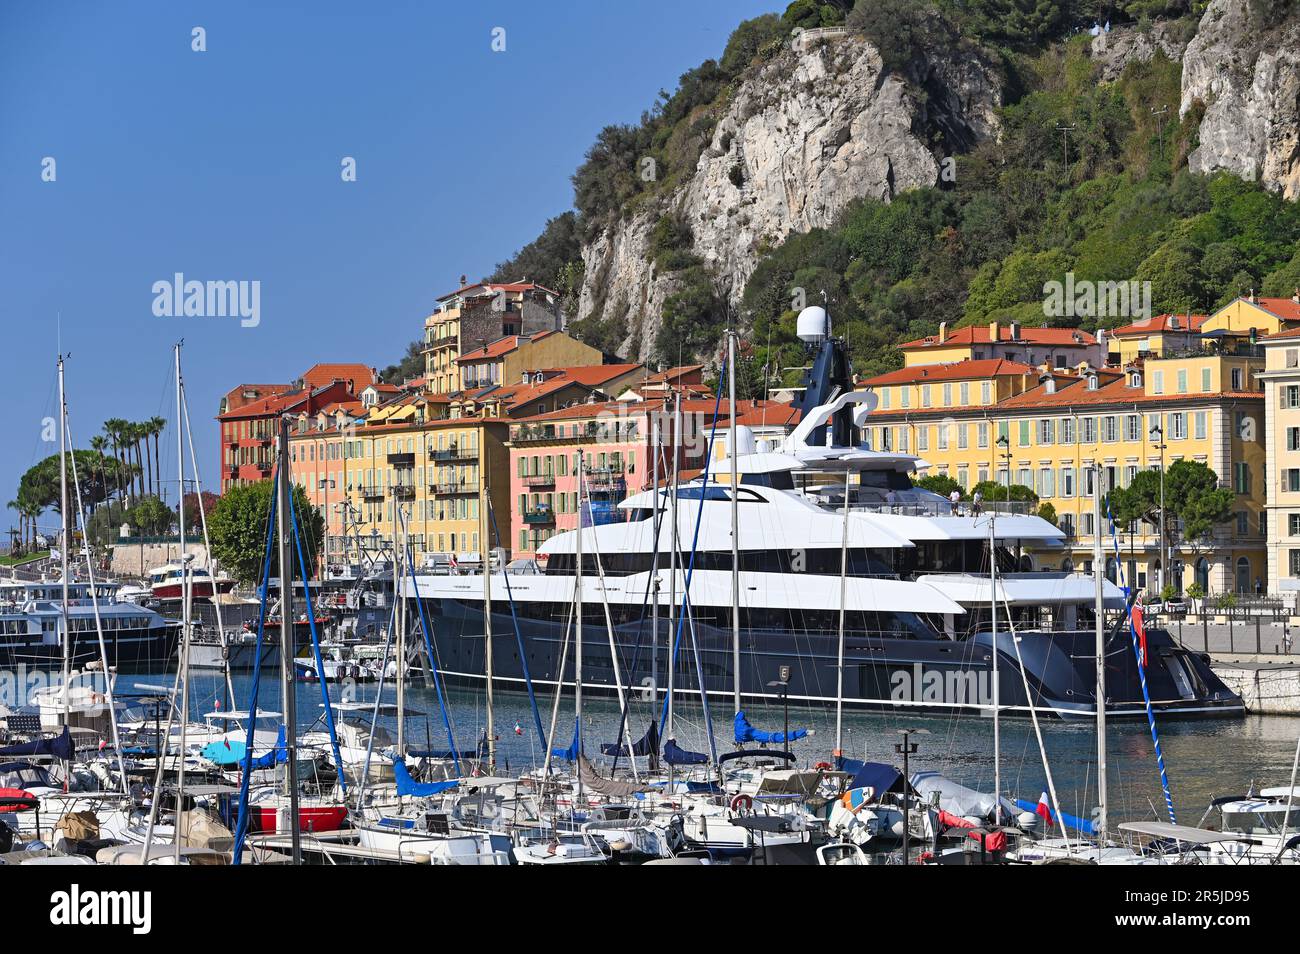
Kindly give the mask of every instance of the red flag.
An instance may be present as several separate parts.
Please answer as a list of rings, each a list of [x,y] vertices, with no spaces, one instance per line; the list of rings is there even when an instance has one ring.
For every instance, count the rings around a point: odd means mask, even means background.
[[[1131,619],[1139,645],[1139,664],[1146,669],[1148,659],[1147,650],[1147,642],[1144,624],[1144,618],[1142,608],[1135,603],[1131,610]]]
[[[1049,805],[1048,794],[1043,792],[1035,809],[1035,814],[1043,818],[1049,828],[1053,822],[1051,811]]]

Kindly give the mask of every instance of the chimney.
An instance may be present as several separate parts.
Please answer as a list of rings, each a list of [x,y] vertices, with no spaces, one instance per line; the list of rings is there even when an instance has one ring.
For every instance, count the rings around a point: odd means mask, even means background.
[[[1257,297],[1256,299],[1255,289],[1252,287],[1249,294],[1248,301],[1253,304],[1257,303]]]
[[[947,321],[940,321],[938,332],[938,340],[940,344],[946,342],[947,338]]]
[[[1294,295],[1292,297],[1292,302],[1300,303],[1300,287],[1296,287]]]
[[[1171,315],[1168,321],[1169,330],[1174,331],[1180,330],[1179,321],[1179,317],[1176,315]]]
[[[997,321],[993,320],[989,324],[988,328],[990,340],[990,343],[996,345],[999,340],[999,326]]]
[[[1010,323],[1010,339],[1013,341],[1020,341],[1020,324],[1017,320]]]

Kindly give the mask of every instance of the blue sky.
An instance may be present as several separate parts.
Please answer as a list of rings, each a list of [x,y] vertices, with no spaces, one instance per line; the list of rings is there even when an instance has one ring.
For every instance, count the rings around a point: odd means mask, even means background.
[[[237,383],[288,381],[317,361],[359,361],[381,367],[399,358],[438,294],[452,289],[460,273],[479,277],[537,235],[547,218],[571,207],[571,175],[602,125],[634,121],[683,71],[719,54],[739,21],[786,5],[762,0],[619,2],[374,2],[116,2],[0,3],[0,279],[4,356],[9,380],[0,502],[11,499],[22,471],[58,448],[42,441],[42,419],[55,414],[55,362],[61,326],[73,435],[82,447],[107,417],[173,417],[171,347],[183,337],[187,386],[205,486],[217,483],[216,408],[220,395]],[[245,329],[236,318],[155,317],[152,286],[178,272],[188,279],[261,281],[261,324]],[[339,163],[349,155],[357,161],[357,182],[343,183]],[[206,53],[190,49],[195,26],[206,30]],[[495,27],[505,28],[505,52],[491,50]],[[41,181],[44,158],[54,158],[55,182]],[[163,461],[175,461],[175,444],[164,440]]]

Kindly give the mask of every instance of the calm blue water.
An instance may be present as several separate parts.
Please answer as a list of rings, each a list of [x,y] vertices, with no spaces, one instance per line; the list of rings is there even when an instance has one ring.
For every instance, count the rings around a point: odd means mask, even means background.
[[[1300,719],[1275,716],[1250,716],[1241,720],[1172,722],[1159,727],[1179,822],[1196,824],[1211,798],[1265,786],[1286,784],[1289,779]],[[936,770],[966,785],[989,792],[993,786],[993,719],[977,716],[924,717],[905,713],[845,713],[845,753],[851,757],[902,764],[894,749],[900,728],[925,729],[930,733],[913,736],[920,749],[911,759],[912,770]],[[1164,808],[1149,729],[1144,721],[1112,724],[1108,731],[1111,821],[1154,818],[1152,807]],[[1096,803],[1096,747],[1094,726],[1040,721],[1063,810],[1086,817]],[[1021,718],[1001,719],[1001,766],[1004,794],[1035,801],[1045,788],[1045,776],[1030,720]],[[517,773],[540,763],[545,751],[538,739],[526,693],[496,692],[497,759]],[[828,708],[791,709],[791,727],[812,729],[815,734],[791,745],[802,765],[829,759],[834,743],[834,711]],[[407,732],[411,745],[446,748],[446,735],[435,692],[416,685],[407,687],[406,705],[427,715],[408,719]],[[473,748],[486,720],[484,693],[453,690],[448,703],[458,747]],[[584,703],[584,734],[589,754],[614,738],[620,712],[614,699],[587,699]],[[676,721],[678,744],[695,751],[707,751],[704,713],[698,704],[678,707]],[[191,681],[192,713],[211,712],[222,693],[217,675],[204,673]],[[300,730],[322,717],[320,686],[298,683],[297,692]],[[731,750],[731,708],[714,704],[712,715],[718,752]],[[777,705],[747,709],[751,722],[762,729],[781,730],[783,713]],[[261,681],[260,707],[280,710],[278,674],[265,672]],[[567,747],[573,734],[572,698],[560,701],[557,743]],[[639,699],[631,706],[632,733],[638,738],[651,720],[650,702]],[[125,684],[171,685],[175,674],[121,677]],[[247,706],[251,675],[235,675],[236,707]],[[539,694],[543,726],[549,728],[553,695]],[[374,701],[375,685],[356,687],[357,701]],[[396,701],[396,688],[385,686],[384,702]]]

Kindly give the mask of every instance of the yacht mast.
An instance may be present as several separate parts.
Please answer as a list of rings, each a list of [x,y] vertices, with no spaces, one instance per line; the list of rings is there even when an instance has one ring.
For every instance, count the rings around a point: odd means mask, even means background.
[[[734,329],[727,332],[727,358],[729,401],[729,450],[731,478],[731,504],[732,608],[732,655],[734,711],[738,714],[741,710],[741,664],[739,555],[738,532],[739,519],[738,508],[738,483],[735,362],[736,354],[736,335]]]
[[[393,568],[394,577],[395,621],[397,629],[396,680],[397,732],[397,750],[399,758],[405,759],[405,676],[407,664],[406,647],[406,600],[401,597],[400,588],[404,584],[408,571],[405,565],[405,556],[409,542],[409,530],[406,524],[404,511],[399,507],[397,511],[400,518],[400,544],[394,539]]]
[[[1093,561],[1095,592],[1095,608],[1096,689],[1095,694],[1097,746],[1098,810],[1098,821],[1096,827],[1099,848],[1105,844],[1107,831],[1107,758],[1105,663],[1103,557],[1101,533],[1100,469],[1094,467],[1093,480],[1094,536]]]
[[[290,513],[289,432],[288,417],[280,418],[279,443],[279,459],[276,467],[278,500],[277,516],[281,630],[280,641],[282,690],[286,744],[285,780],[290,803],[289,823],[293,864],[302,864],[296,756],[297,742],[296,689],[294,681],[294,661],[296,654],[296,634],[293,615],[293,566],[289,546],[292,530]]]
[[[61,533],[60,548],[62,591],[61,621],[63,658],[62,663],[62,675],[63,721],[66,726],[70,715],[71,640],[69,612],[69,564],[68,551],[71,544],[68,519],[69,509],[67,478],[68,439],[66,418],[67,414],[64,380],[64,357],[61,353],[58,357],[58,396],[60,412],[60,512]]]

